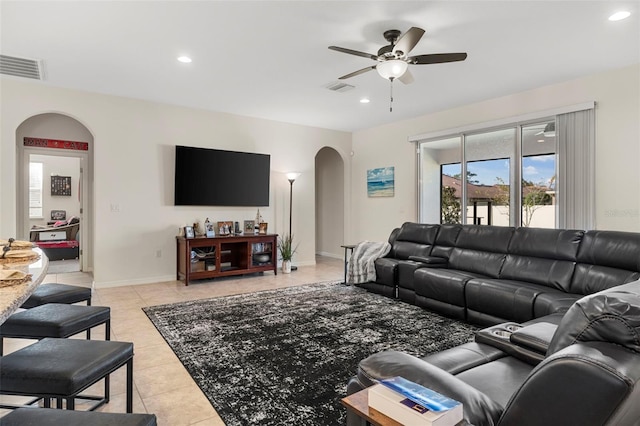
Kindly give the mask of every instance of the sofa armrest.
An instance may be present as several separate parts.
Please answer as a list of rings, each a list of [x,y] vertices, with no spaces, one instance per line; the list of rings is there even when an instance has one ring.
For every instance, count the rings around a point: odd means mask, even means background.
[[[449,373],[439,368],[411,355],[396,351],[385,351],[373,355],[360,362],[358,370],[358,379],[367,386],[379,380],[396,376],[400,376],[406,379],[422,385],[462,403],[464,412],[464,421],[475,426],[492,426],[496,424],[502,413],[503,407],[483,393]]]
[[[408,259],[417,262],[423,263],[427,265],[432,265],[443,266],[447,264],[448,263],[447,259],[439,257],[431,256],[424,257],[422,256],[409,256]]]
[[[545,354],[557,328],[557,325],[544,322],[539,323],[526,326],[513,332],[510,337],[511,342],[523,347],[529,348],[540,353]]]

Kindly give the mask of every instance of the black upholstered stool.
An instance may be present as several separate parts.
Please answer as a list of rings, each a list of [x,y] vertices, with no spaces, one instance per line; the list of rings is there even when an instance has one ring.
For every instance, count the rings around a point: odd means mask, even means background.
[[[133,343],[125,342],[46,338],[0,358],[0,394],[26,396],[43,398],[45,407],[50,409],[50,399],[55,398],[58,402],[57,407],[62,409],[62,399],[66,400],[66,409],[71,410],[75,409],[75,398],[98,401],[88,409],[93,410],[109,401],[109,375],[126,364],[126,413],[132,413],[133,367]],[[102,379],[105,379],[104,397],[98,396],[80,395],[80,393]],[[0,404],[0,408],[18,408],[12,405]]]
[[[91,289],[85,287],[53,283],[43,283],[37,287],[30,297],[22,305],[23,308],[31,308],[49,303],[58,303],[71,304],[86,301],[87,305],[91,305]]]
[[[0,419],[0,423],[4,426],[22,426],[35,425],[62,426],[157,426],[156,416],[152,414],[131,414],[117,413],[85,412],[36,408],[22,408],[13,411]]]
[[[50,303],[12,314],[0,327],[0,355],[2,355],[4,338],[16,338],[39,339],[47,337],[66,338],[84,331],[87,333],[87,339],[91,338],[90,329],[105,323],[105,340],[110,340],[110,307],[73,305]]]

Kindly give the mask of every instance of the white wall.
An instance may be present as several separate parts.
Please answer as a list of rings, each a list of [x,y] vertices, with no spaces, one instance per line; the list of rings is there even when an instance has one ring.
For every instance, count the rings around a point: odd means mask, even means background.
[[[301,244],[295,261],[299,266],[315,261],[315,179],[314,164],[316,153],[324,146],[334,147],[345,163],[345,244],[366,240],[386,240],[391,230],[406,221],[416,221],[417,214],[415,146],[406,140],[413,136],[596,100],[596,227],[640,232],[640,69],[638,65],[444,111],[357,132],[352,134],[232,115],[49,87],[41,83],[1,77],[0,116],[0,235],[14,235],[16,219],[16,129],[27,117],[48,112],[59,112],[76,118],[88,128],[94,137],[95,247],[95,278],[97,285],[131,284],[173,279],[175,270],[174,257],[175,235],[179,226],[209,217],[213,220],[242,220],[255,218],[255,209],[230,209],[173,207],[173,147],[177,144],[268,153],[272,156],[271,206],[262,212],[272,231],[280,233],[288,229],[288,183],[284,174],[291,170],[303,173],[296,181],[293,228]],[[391,198],[366,198],[366,169],[395,166],[395,196]],[[111,205],[119,206],[120,212],[111,212]],[[162,258],[155,258],[158,250],[162,252]]]
[[[352,136],[348,133],[141,101],[131,99],[49,87],[43,84],[8,78],[1,78],[0,185],[0,235],[15,235],[16,211],[16,128],[31,116],[47,112],[59,112],[75,118],[89,129],[94,138],[94,208],[96,225],[94,239],[94,276],[97,286],[123,285],[175,279],[175,237],[178,227],[205,219],[242,221],[255,218],[256,208],[177,207],[173,205],[174,146],[177,144],[271,154],[271,207],[260,210],[271,232],[281,233],[288,230],[288,206],[289,184],[284,173],[291,171],[303,173],[296,181],[296,198],[294,202],[293,231],[300,243],[299,250],[294,259],[297,265],[311,264],[315,262],[314,214],[315,210],[315,155],[322,147],[331,146],[344,158],[348,158]],[[159,250],[163,257],[155,257]]]
[[[629,67],[469,105],[353,133],[353,148],[351,201],[352,225],[347,231],[348,240],[353,243],[364,240],[386,241],[391,230],[404,222],[417,220],[416,157],[414,144],[406,142],[412,136],[486,122],[592,101],[596,103],[596,228],[640,232],[640,111],[640,63]],[[394,198],[366,198],[366,169],[385,166],[396,166],[396,191]]]

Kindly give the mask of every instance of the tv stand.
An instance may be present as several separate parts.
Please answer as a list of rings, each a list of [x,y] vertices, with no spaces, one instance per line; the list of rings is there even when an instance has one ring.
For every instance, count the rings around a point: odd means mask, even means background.
[[[177,269],[176,280],[184,280],[186,286],[192,279],[211,279],[219,277],[238,275],[260,272],[273,271],[277,276],[277,234],[268,234],[264,235],[248,235],[188,238],[182,237],[176,237],[177,243]]]

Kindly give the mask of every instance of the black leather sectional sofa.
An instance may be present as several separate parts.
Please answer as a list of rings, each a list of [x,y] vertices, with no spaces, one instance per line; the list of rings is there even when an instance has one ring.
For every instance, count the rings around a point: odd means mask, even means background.
[[[477,333],[473,342],[420,358],[397,351],[380,352],[360,361],[356,375],[348,383],[347,392],[351,394],[374,384],[380,379],[402,376],[462,402],[464,409],[463,425],[536,426],[597,425],[640,426],[640,269],[640,234],[626,232],[566,230],[405,223],[402,227],[393,231],[389,239],[392,249],[388,256],[376,262],[377,282],[358,284],[370,291],[399,299],[451,317],[490,326]],[[347,426],[365,425],[364,421],[349,411]]]
[[[395,351],[379,352],[360,362],[356,375],[347,386],[350,394],[372,385],[379,379],[401,376],[435,390],[463,403],[464,419],[461,425],[490,426],[635,426],[640,424],[640,310],[640,281],[635,281],[582,298],[574,303],[565,315],[552,315],[549,322],[539,319],[523,324],[509,323],[490,327],[478,333],[475,341],[422,358]],[[348,412],[347,426],[364,425],[363,420]],[[553,323],[560,318],[559,325]]]
[[[387,256],[376,261],[376,282],[358,284],[370,291],[399,299],[447,316],[483,325],[491,325],[508,321],[523,322],[555,313],[563,313],[577,300],[584,296],[640,278],[640,233],[609,231],[592,231],[464,225],[438,225],[411,223],[407,222],[392,232],[389,241],[393,247]]]

